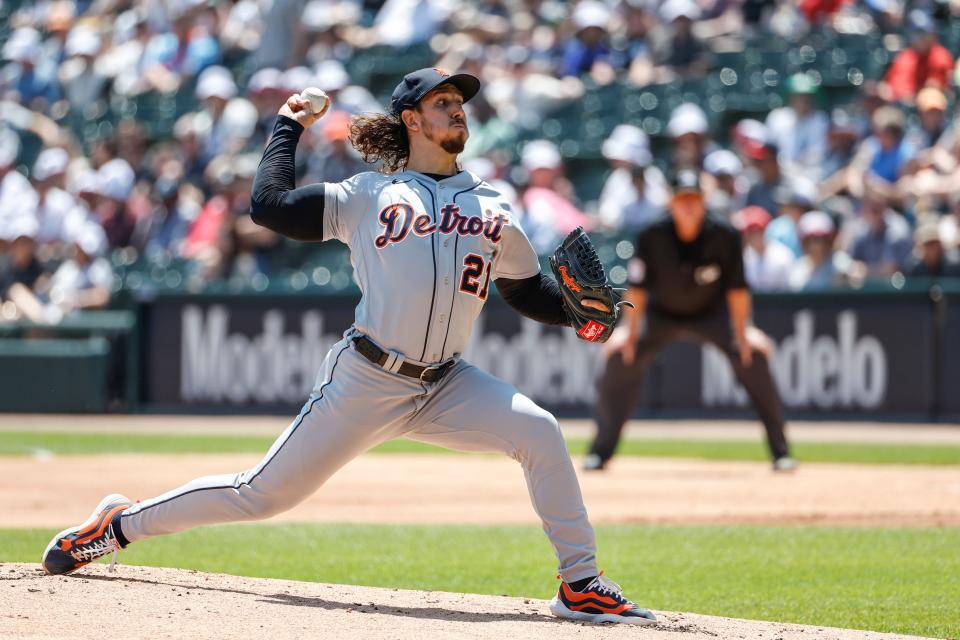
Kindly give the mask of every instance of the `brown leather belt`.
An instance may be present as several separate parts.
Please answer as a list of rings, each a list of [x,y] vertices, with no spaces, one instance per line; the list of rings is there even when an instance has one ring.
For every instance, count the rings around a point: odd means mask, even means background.
[[[424,382],[431,383],[439,381],[452,366],[455,362],[451,360],[438,365],[426,366],[421,366],[406,362],[402,363],[397,372],[402,375],[420,380]],[[389,353],[381,349],[373,342],[365,336],[359,335],[352,338],[357,352],[373,363],[382,367],[390,357]]]

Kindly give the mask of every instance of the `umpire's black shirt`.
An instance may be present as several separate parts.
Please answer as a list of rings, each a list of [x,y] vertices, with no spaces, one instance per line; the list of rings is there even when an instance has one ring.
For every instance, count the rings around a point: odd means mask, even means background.
[[[745,288],[742,247],[740,235],[730,224],[707,214],[699,235],[692,243],[682,242],[677,235],[673,219],[669,216],[657,219],[641,230],[637,239],[635,258],[629,263],[629,284],[643,289],[648,293],[648,309],[663,315],[687,318],[703,316],[726,309],[726,292],[731,289]]]

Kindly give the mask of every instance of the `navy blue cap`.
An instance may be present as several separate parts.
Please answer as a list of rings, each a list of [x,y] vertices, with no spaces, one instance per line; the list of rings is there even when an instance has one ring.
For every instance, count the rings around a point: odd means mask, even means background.
[[[443,84],[451,84],[461,91],[465,103],[477,94],[480,88],[480,80],[474,76],[467,74],[457,74],[451,75],[442,69],[436,68],[424,68],[407,74],[394,90],[391,101],[391,106],[393,113],[398,115],[405,109],[414,107],[428,92]]]

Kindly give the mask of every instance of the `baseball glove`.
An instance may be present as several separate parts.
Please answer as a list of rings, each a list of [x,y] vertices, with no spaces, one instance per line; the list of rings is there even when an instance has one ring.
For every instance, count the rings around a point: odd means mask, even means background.
[[[562,292],[565,310],[570,323],[580,338],[592,342],[606,342],[612,333],[620,313],[620,306],[628,303],[622,301],[624,290],[614,288],[607,284],[606,275],[596,250],[586,233],[579,227],[569,234],[548,260]],[[597,300],[606,305],[611,311],[602,311],[586,307],[581,304],[584,299]]]

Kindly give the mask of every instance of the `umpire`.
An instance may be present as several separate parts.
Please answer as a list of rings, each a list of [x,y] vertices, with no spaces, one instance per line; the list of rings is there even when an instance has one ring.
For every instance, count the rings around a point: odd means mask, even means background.
[[[629,265],[629,288],[626,298],[635,308],[624,307],[624,325],[611,340],[605,365],[598,381],[598,395],[595,410],[597,434],[585,463],[586,470],[600,470],[614,454],[624,425],[640,397],[643,375],[648,364],[666,344],[679,339],[713,344],[725,353],[764,425],[775,471],[789,471],[795,468],[785,436],[780,403],[767,358],[772,341],[750,323],[751,297],[745,281],[740,235],[730,224],[707,215],[696,171],[681,170],[674,176],[670,215],[659,218],[641,230],[636,245],[636,256]]]

